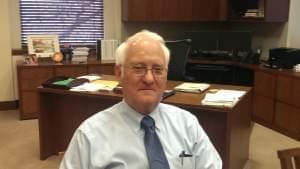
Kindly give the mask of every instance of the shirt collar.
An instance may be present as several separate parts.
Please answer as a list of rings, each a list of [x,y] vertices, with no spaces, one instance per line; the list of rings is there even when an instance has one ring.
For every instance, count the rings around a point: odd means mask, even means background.
[[[120,104],[121,105],[120,109],[121,111],[121,115],[128,125],[136,132],[137,132],[142,129],[141,128],[140,124],[142,119],[145,115],[138,112],[131,108],[125,101],[126,100],[122,100]],[[160,108],[159,109],[160,102],[157,107],[150,113],[149,114],[155,121],[155,125],[158,130],[158,131],[162,129],[162,122]]]

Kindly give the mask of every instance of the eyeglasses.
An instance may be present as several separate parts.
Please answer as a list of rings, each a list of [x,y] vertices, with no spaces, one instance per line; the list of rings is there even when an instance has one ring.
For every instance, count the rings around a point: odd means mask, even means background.
[[[133,64],[135,65],[125,66],[125,68],[127,68],[131,69],[134,74],[139,77],[145,76],[149,69],[151,72],[154,77],[161,78],[165,76],[166,75],[167,69],[162,66],[159,65],[155,65],[150,68],[149,68],[145,65],[141,64]]]

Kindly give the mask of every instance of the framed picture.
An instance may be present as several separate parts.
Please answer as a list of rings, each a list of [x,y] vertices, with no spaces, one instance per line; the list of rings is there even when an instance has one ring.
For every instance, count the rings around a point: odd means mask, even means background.
[[[54,53],[59,52],[60,52],[59,42],[58,37],[58,35],[28,35],[27,38],[28,45],[28,49],[29,55],[34,54],[39,58],[40,57],[52,57]]]

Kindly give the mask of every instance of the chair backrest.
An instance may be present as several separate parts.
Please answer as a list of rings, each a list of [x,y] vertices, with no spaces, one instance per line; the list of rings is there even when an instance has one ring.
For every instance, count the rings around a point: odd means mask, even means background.
[[[282,150],[278,150],[277,153],[280,160],[281,165],[281,169],[300,169],[300,147],[296,148]]]
[[[170,60],[168,68],[168,80],[185,80],[186,63],[191,49],[191,39],[184,39],[182,40],[170,41],[166,41],[166,46],[169,48],[170,52]]]

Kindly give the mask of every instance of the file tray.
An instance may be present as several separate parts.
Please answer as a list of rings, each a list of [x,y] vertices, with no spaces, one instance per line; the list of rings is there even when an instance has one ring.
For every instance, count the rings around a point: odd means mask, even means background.
[[[42,83],[42,86],[46,88],[50,88],[65,89],[67,90],[71,88],[70,83],[71,85],[71,83],[74,79],[69,77],[63,76],[57,76],[53,77],[49,79]]]

